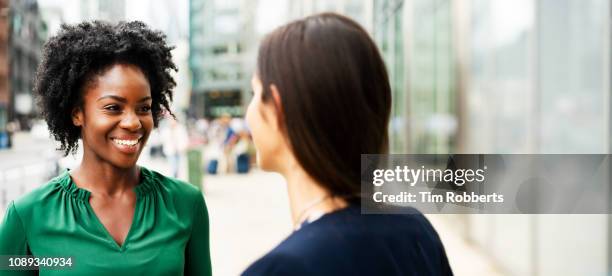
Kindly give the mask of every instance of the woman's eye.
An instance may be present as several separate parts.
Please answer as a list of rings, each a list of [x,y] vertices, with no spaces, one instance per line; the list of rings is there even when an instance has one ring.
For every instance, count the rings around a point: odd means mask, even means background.
[[[149,106],[144,106],[140,108],[140,112],[149,112],[151,111],[151,107]]]
[[[104,107],[105,110],[112,111],[119,111],[120,109],[118,105],[108,105]]]

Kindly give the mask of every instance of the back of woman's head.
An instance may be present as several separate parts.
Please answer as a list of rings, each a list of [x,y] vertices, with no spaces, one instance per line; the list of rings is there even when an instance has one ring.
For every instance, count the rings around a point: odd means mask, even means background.
[[[367,153],[383,153],[387,151],[388,143],[387,127],[389,120],[391,104],[391,94],[386,69],[376,46],[363,28],[349,18],[331,13],[323,13],[292,22],[275,30],[264,39],[259,50],[257,73],[263,85],[262,100],[266,102],[273,101],[270,88],[272,84],[278,88],[280,99],[280,122],[296,159],[309,175],[316,180],[333,195],[354,201],[358,199],[360,187],[360,155]]]

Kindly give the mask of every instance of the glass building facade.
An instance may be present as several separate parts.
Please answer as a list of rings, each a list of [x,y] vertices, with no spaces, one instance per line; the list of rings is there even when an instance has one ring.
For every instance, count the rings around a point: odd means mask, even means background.
[[[192,75],[192,91],[190,105],[191,115],[198,118],[213,118],[225,114],[241,117],[244,113],[244,106],[249,93],[251,54],[247,52],[254,43],[254,12],[257,1],[249,1],[233,0],[229,1],[211,0],[190,0],[189,43],[189,65]]]
[[[390,125],[391,149],[392,153],[537,153],[541,154],[576,153],[610,153],[611,112],[610,67],[610,2],[605,0],[519,0],[509,1],[487,0],[383,0],[374,2],[372,34],[383,53],[390,75],[393,92],[392,120]],[[456,225],[459,232],[493,258],[503,271],[511,275],[604,275],[611,272],[611,221],[608,215],[450,215],[446,218]]]

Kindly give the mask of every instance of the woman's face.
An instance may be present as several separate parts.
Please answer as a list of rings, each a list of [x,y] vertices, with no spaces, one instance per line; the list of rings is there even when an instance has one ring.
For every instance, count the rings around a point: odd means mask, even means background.
[[[267,102],[261,101],[263,89],[261,81],[255,74],[250,82],[254,93],[246,113],[246,120],[252,135],[253,140],[257,153],[257,163],[263,170],[272,171],[279,171],[279,160],[285,144],[282,134],[278,125],[276,110],[272,102],[272,99]]]
[[[73,113],[73,121],[77,126],[81,126],[81,134],[84,150],[84,158],[93,158],[98,161],[105,162],[120,168],[130,168],[134,166],[145,144],[154,124],[151,109],[152,99],[148,80],[137,66],[122,64],[116,64],[102,74],[96,77],[92,83],[84,91],[82,108],[77,108]]]

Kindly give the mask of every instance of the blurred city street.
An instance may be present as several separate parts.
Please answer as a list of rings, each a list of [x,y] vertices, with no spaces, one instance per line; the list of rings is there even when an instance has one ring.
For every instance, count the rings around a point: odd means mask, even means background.
[[[28,132],[19,132],[14,135],[15,142],[12,148],[4,151],[0,151],[0,180],[0,214],[3,215],[6,207],[10,201],[39,185],[46,182],[49,178],[55,176],[57,173],[56,161],[58,156],[53,150],[54,144],[49,138],[43,139],[36,138]]]
[[[54,154],[52,151],[54,144],[50,139],[44,139],[36,138],[28,132],[19,132],[14,134],[14,147],[8,150],[0,151],[0,158],[3,162],[0,163],[0,170],[27,165],[29,165],[43,161],[45,157],[49,157]]]
[[[286,186],[281,176],[258,170],[254,161],[256,148],[244,116],[253,96],[252,77],[257,76],[258,54],[262,39],[276,28],[296,19],[324,12],[333,12],[349,17],[363,27],[375,43],[386,66],[392,101],[388,129],[390,154],[503,154],[527,155],[588,154],[610,157],[612,150],[612,27],[612,1],[608,0],[268,0],[240,1],[229,0],[0,0],[0,217],[4,214],[9,202],[46,182],[64,169],[78,166],[80,155],[63,157],[50,137],[34,88],[38,68],[44,56],[43,45],[60,31],[62,25],[98,20],[114,23],[121,21],[139,21],[165,34],[177,72],[171,72],[175,83],[170,109],[178,121],[163,119],[152,133],[139,159],[139,164],[169,176],[175,175],[182,180],[201,178],[210,217],[210,235],[214,275],[236,275],[288,236],[292,230]],[[552,215],[539,213],[459,214],[445,212],[427,216],[441,237],[455,275],[612,275],[612,212],[589,215],[569,212]],[[543,203],[548,193],[525,193],[538,204]],[[188,168],[187,157],[193,160],[191,168],[201,168],[201,175]],[[579,177],[564,169],[562,178],[571,179]]]

